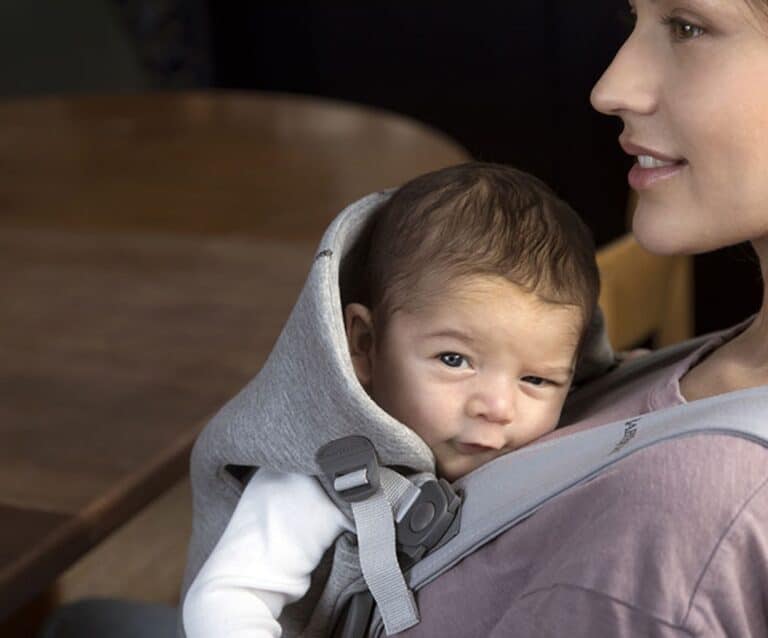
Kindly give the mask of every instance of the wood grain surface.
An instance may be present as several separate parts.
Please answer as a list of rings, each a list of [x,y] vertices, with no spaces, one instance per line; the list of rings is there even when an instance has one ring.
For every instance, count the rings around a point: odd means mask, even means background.
[[[0,229],[0,323],[3,327],[0,343],[0,504],[3,523],[0,535],[0,610],[5,611],[41,587],[72,560],[184,474],[191,445],[203,421],[241,387],[261,367],[304,281],[315,245],[251,238],[183,237],[143,234]]]
[[[397,185],[421,173],[469,159],[462,148],[440,133],[410,119],[372,108],[314,98],[276,94],[230,93],[186,93],[12,100],[0,103],[0,172],[4,177],[0,193],[0,224],[11,225],[216,233],[251,232],[267,237],[316,239],[343,206],[370,192]]]
[[[258,371],[299,293],[321,232],[344,205],[369,192],[394,186],[418,174],[469,159],[465,151],[442,134],[409,119],[369,108],[300,96],[244,93],[176,93],[7,100],[0,102],[0,499],[0,620],[51,584],[66,567],[185,475],[192,442],[207,418]]]

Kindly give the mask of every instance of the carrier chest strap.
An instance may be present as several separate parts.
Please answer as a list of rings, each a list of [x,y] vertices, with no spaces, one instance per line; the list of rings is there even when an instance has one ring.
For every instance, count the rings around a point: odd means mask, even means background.
[[[382,467],[381,488],[367,500],[351,504],[356,530],[360,563],[363,576],[382,616],[387,635],[399,633],[419,622],[418,610],[412,593],[408,588],[398,562],[396,550],[396,537],[393,508],[387,493],[397,501],[398,482],[388,475],[400,476]]]
[[[387,468],[379,468],[374,447],[366,437],[352,436],[329,443],[318,450],[317,461],[339,495],[350,503],[355,523],[359,557],[363,577],[377,605],[387,635],[401,632],[419,623],[418,610],[412,592],[408,589],[397,558],[395,519],[401,507],[407,508],[418,494],[418,488],[406,478]]]

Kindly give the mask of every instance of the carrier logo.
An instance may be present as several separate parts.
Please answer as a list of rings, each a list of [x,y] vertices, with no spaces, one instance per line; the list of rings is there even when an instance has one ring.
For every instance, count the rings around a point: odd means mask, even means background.
[[[618,452],[630,442],[635,436],[637,432],[637,427],[640,420],[638,417],[625,422],[623,435],[621,439],[615,446],[610,454],[614,454]]]

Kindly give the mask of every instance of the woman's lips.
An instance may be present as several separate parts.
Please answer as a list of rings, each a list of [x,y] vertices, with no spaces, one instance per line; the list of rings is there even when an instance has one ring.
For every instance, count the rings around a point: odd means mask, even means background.
[[[628,178],[629,185],[636,190],[647,189],[655,183],[662,180],[675,176],[687,166],[687,161],[680,161],[667,166],[648,168],[643,168],[636,162],[629,171]]]

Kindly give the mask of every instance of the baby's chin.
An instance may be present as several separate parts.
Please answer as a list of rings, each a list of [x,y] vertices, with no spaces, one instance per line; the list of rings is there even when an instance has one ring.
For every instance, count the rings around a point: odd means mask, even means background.
[[[436,456],[437,476],[443,478],[450,482],[456,481],[500,456],[510,451],[508,450],[494,450],[483,453],[470,455],[462,454],[452,450],[452,453],[448,455],[441,455],[437,451]]]

